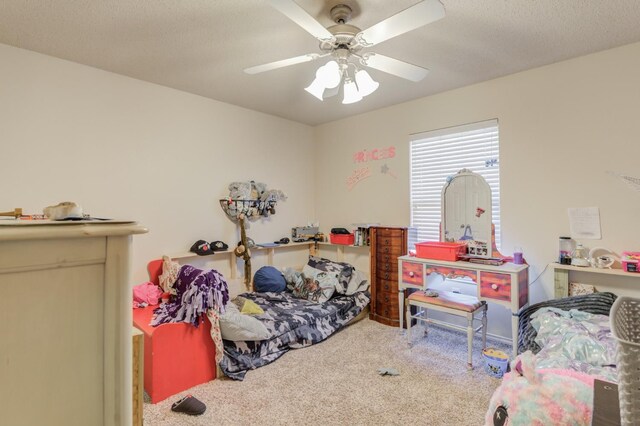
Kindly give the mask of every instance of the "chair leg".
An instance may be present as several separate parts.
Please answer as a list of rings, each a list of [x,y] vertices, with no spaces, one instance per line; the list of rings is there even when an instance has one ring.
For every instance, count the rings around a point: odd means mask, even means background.
[[[467,320],[468,324],[467,328],[468,348],[468,368],[472,370],[472,352],[473,336],[474,332],[473,327],[473,313],[469,313],[468,315],[467,313]]]
[[[485,305],[483,310],[482,325],[482,342],[483,350],[486,349],[486,344],[487,324],[487,306]]]
[[[411,338],[411,305],[410,303],[407,307],[406,312],[406,322],[407,332],[406,330],[407,340],[410,347],[412,343]]]

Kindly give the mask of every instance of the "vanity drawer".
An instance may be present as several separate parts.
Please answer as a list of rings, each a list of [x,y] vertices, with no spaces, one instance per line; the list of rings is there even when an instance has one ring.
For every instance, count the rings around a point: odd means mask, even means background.
[[[428,275],[436,273],[441,275],[445,278],[449,279],[458,278],[468,278],[475,282],[476,282],[477,278],[477,272],[474,270],[459,268],[442,266],[430,265],[426,265],[426,269],[425,273]]]
[[[402,261],[402,283],[409,284],[419,286],[423,286],[424,279],[423,276],[423,265],[420,263],[406,262]]]
[[[480,297],[506,301],[511,301],[511,277],[509,274],[505,274],[488,272],[484,272],[480,271]]]

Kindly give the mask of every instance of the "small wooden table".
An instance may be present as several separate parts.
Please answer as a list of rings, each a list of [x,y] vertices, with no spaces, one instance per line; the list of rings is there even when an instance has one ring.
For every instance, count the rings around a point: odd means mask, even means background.
[[[400,256],[398,260],[398,297],[400,313],[400,319],[399,328],[403,329],[403,318],[405,314],[404,301],[404,289],[425,289],[427,285],[427,277],[432,274],[439,274],[447,278],[468,278],[476,284],[478,299],[488,301],[502,305],[511,310],[512,316],[512,341],[514,354],[517,349],[518,329],[517,311],[528,304],[528,264],[519,265],[508,263],[498,266],[480,264],[461,261],[455,262],[420,258],[412,256]]]

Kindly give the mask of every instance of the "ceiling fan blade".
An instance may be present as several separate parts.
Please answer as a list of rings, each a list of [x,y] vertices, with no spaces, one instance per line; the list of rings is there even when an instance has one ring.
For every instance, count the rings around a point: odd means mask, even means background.
[[[362,46],[372,46],[402,34],[413,30],[438,20],[445,16],[445,11],[444,7],[439,0],[425,0],[398,13],[362,31],[356,35],[356,39]]]
[[[248,74],[255,74],[272,70],[284,67],[301,63],[311,61],[327,55],[313,54],[308,54],[277,61],[264,64],[244,69],[244,72]]]
[[[269,2],[272,6],[297,24],[316,38],[322,40],[329,40],[333,38],[333,35],[321,24],[310,15],[293,0],[269,0]]]
[[[372,68],[412,81],[417,82],[423,79],[428,74],[429,70],[425,68],[421,67],[389,57],[382,55],[373,53],[369,53],[363,56],[363,64]]]

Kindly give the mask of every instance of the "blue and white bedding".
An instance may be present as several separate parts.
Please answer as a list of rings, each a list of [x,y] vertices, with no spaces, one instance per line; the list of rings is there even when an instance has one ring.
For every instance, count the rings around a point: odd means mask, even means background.
[[[289,291],[277,293],[246,293],[239,296],[253,301],[263,309],[265,313],[256,317],[266,326],[271,337],[267,340],[257,341],[234,341],[224,340],[224,358],[219,364],[225,375],[236,380],[243,380],[247,371],[271,363],[291,349],[303,348],[322,341],[345,326],[360,314],[370,302],[370,296],[367,290],[350,295],[335,296],[326,302],[318,303],[294,297]]]
[[[567,311],[551,307],[544,307],[535,312],[531,317],[531,324],[537,331],[535,342],[542,348],[537,354],[537,368],[562,368],[575,370],[599,377],[610,382],[617,382],[617,376],[615,367],[616,359],[616,341],[612,334],[609,316],[592,314],[574,309]]]

